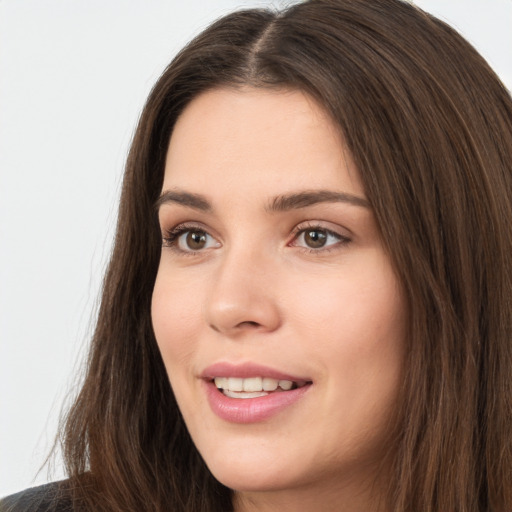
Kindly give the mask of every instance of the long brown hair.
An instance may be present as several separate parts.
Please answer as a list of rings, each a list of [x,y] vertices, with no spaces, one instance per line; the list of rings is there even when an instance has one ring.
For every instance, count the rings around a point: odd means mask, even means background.
[[[193,445],[176,404],[151,328],[150,303],[160,255],[161,238],[154,208],[162,184],[165,155],[175,121],[189,102],[203,91],[216,87],[279,87],[300,89],[315,97],[338,124],[358,168],[392,262],[407,297],[409,326],[404,374],[387,499],[394,512],[512,511],[512,98],[480,55],[450,27],[410,4],[397,0],[310,0],[277,12],[261,10],[240,11],[220,19],[194,40],[172,61],[155,86],[141,115],[126,166],[114,249],[104,284],[102,300],[83,387],[68,414],[62,436],[66,464],[78,499],[89,510],[122,511],[232,511],[231,492],[213,478]]]

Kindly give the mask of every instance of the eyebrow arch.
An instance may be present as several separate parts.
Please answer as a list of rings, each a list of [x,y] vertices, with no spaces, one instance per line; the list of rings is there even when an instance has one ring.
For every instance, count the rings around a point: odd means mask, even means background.
[[[293,194],[280,195],[274,198],[267,207],[267,211],[273,212],[277,212],[303,208],[320,203],[344,202],[352,205],[366,208],[370,208],[370,204],[365,198],[342,192],[336,192],[328,190],[311,190]]]
[[[157,210],[164,204],[171,203],[175,203],[201,211],[206,212],[212,211],[212,207],[209,201],[203,196],[199,194],[191,193],[178,190],[169,190],[162,193],[155,203],[155,209]]]
[[[331,202],[342,202],[361,207],[370,208],[369,202],[365,199],[351,194],[326,190],[314,190],[275,196],[266,208],[267,212],[281,212],[295,209],[299,209],[321,203]],[[204,212],[210,212],[214,209],[204,195],[177,190],[169,190],[162,193],[155,203],[155,209],[157,210],[164,204],[171,203],[175,203]]]

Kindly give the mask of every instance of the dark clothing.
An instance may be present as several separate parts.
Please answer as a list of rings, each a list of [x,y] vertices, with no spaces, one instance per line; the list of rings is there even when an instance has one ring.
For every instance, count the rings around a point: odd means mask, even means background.
[[[69,488],[66,481],[60,481],[51,483],[36,487],[30,488],[12,495],[6,497],[0,500],[0,512],[74,512],[73,504],[69,492]]]

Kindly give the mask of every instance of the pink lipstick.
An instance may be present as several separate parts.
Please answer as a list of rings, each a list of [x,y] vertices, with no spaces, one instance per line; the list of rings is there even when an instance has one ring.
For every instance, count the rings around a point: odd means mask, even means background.
[[[205,369],[201,375],[205,388],[210,407],[217,416],[226,421],[234,423],[253,423],[263,421],[279,413],[302,398],[312,385],[311,379],[290,375],[265,366],[249,363],[238,365],[226,363],[217,363]]]

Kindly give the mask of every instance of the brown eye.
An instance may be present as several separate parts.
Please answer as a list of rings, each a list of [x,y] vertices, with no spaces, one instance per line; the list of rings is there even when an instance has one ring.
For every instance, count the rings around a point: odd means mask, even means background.
[[[185,225],[180,225],[166,233],[168,234],[163,236],[163,246],[173,249],[179,253],[188,253],[192,254],[205,251],[209,249],[218,248],[222,245],[211,235],[206,231],[198,227],[189,227]]]
[[[321,253],[322,251],[337,247],[340,248],[350,243],[351,239],[337,232],[324,228],[321,226],[311,226],[297,231],[294,239],[290,245],[310,250],[312,252],[316,252]]]
[[[327,234],[324,230],[313,229],[311,230],[306,230],[304,233],[304,242],[308,247],[316,249],[324,247],[327,241]]]
[[[185,235],[185,244],[188,249],[194,251],[200,250],[204,248],[207,244],[207,234],[203,231],[196,230],[198,231],[188,231]]]

